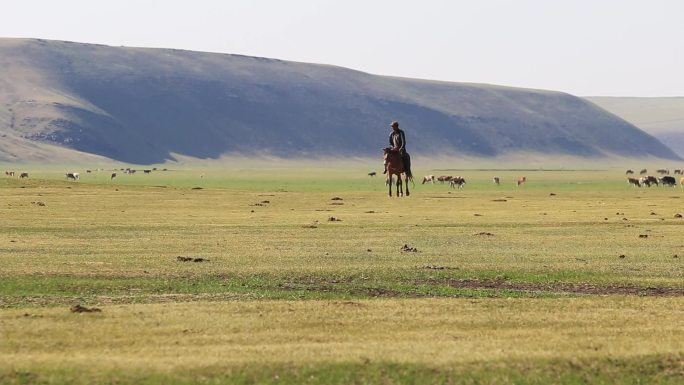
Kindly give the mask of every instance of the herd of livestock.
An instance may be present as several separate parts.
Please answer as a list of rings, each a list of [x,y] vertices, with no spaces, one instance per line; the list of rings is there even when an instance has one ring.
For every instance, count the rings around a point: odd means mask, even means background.
[[[629,176],[636,173],[631,169],[626,171],[628,184],[636,187],[640,187],[644,186],[649,187],[653,185],[660,186],[669,186],[674,187],[678,184],[676,178],[670,175],[670,169],[659,169],[655,171],[662,176],[656,177],[648,174],[648,169],[643,169],[639,171],[640,177]],[[453,188],[463,188],[467,182],[463,176],[450,176],[444,175],[440,176],[430,175],[425,175],[422,180],[422,184],[430,183],[433,184],[437,183],[448,184]],[[118,170],[113,170],[110,179],[116,178],[118,171],[128,174],[134,174],[137,170],[129,168],[123,168]],[[69,180],[79,180],[80,176],[79,172],[67,172],[64,177]],[[680,186],[684,189],[684,170],[680,169],[675,169],[673,175],[682,175],[679,181]],[[524,184],[527,180],[526,176],[521,176],[516,179],[516,186]],[[10,177],[14,177],[18,175],[15,171],[5,171],[5,176]],[[22,179],[30,177],[28,172],[19,172],[18,177]],[[499,185],[502,181],[496,176],[491,179],[494,184]],[[153,170],[157,172],[157,168],[143,170],[143,174],[150,174]],[[372,177],[376,175],[375,171],[367,174]],[[86,170],[86,173],[91,173],[93,170]],[[104,171],[102,168],[96,171]],[[161,171],[167,171],[166,168]],[[389,183],[388,179],[385,183]]]
[[[465,186],[466,182],[465,178],[461,176],[448,176],[444,175],[435,177],[434,175],[425,175],[422,180],[422,184],[430,183],[435,184],[436,182],[444,184],[447,183],[453,188],[462,188]],[[525,176],[519,176],[516,181],[517,186],[524,184],[527,180]],[[499,177],[496,176],[492,178],[492,182],[497,185],[500,185],[501,181]]]
[[[120,169],[116,169],[111,173],[110,180],[117,178],[117,171],[121,171],[125,174],[134,174],[138,171],[136,169],[126,168],[122,168]],[[64,177],[68,180],[80,180],[80,172],[66,172]],[[29,172],[20,172],[18,176],[20,179],[29,178]],[[5,176],[10,177],[15,177],[17,173],[14,171],[5,171]],[[146,169],[142,170],[144,174],[149,174],[153,171],[157,171],[157,167],[152,169]],[[94,171],[89,169],[85,173],[91,173]],[[106,171],[103,169],[98,169],[95,171]],[[162,171],[167,171],[167,169],[163,169]]]
[[[655,171],[662,176],[656,177],[648,174],[648,169],[643,169],[639,171],[640,177],[633,177],[628,175],[635,175],[634,171],[630,169],[626,171],[627,178],[629,184],[636,187],[640,187],[644,186],[649,187],[653,185],[659,186],[666,186],[675,187],[677,184],[676,178],[670,175],[670,169],[659,169]],[[684,175],[684,171],[680,169],[674,170],[674,175]],[[681,177],[679,182],[681,187],[684,188],[684,177]]]

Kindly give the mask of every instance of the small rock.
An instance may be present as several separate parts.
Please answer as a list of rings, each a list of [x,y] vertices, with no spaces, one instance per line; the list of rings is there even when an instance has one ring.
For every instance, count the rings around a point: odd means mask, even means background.
[[[648,238],[648,235],[646,234],[641,234],[640,233],[639,238]]]
[[[618,258],[622,259],[626,258],[626,255],[623,254],[618,256],[620,257]]]
[[[674,215],[674,218],[682,218],[682,214],[678,213]]]
[[[334,201],[339,201],[343,200],[342,198],[338,197],[334,197],[330,199]]]
[[[402,251],[405,252],[416,252],[418,251],[417,248],[409,246],[410,245],[406,244],[402,247]]]

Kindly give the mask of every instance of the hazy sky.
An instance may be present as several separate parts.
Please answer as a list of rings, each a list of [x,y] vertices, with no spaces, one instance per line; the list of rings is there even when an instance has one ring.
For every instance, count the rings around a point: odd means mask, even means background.
[[[113,45],[172,48],[259,56],[306,62],[332,64],[377,74],[463,82],[484,83],[564,91],[581,96],[684,96],[684,0],[418,0],[243,0],[3,0],[0,21],[0,37],[31,37]]]

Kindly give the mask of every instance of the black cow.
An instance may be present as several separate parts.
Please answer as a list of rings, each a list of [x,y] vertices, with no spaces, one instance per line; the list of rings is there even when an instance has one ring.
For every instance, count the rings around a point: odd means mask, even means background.
[[[670,176],[664,176],[658,179],[661,185],[675,187],[676,185],[676,181],[674,177]]]

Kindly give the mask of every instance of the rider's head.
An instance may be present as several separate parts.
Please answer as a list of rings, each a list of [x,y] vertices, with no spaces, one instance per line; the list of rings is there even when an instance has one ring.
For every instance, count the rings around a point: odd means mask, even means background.
[[[398,129],[399,127],[399,125],[397,121],[393,121],[390,125],[393,129]]]

